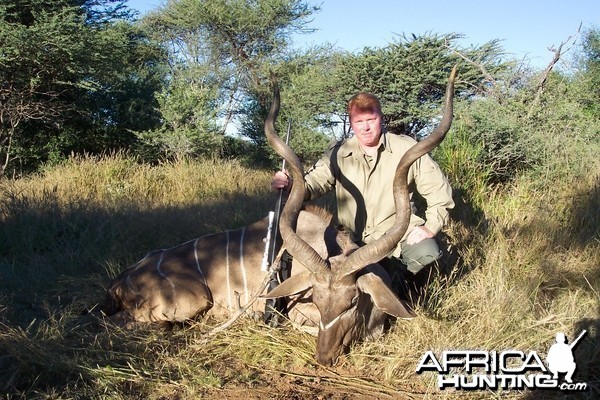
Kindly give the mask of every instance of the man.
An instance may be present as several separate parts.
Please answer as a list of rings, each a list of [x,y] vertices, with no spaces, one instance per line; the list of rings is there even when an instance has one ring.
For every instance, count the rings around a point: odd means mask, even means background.
[[[553,373],[553,379],[558,379],[558,373],[566,373],[565,377],[566,383],[573,383],[572,378],[576,368],[575,360],[573,354],[573,349],[587,331],[585,329],[571,344],[567,344],[567,339],[565,334],[561,332],[556,333],[556,342],[549,349],[546,360],[547,361],[548,369]]]
[[[408,136],[385,133],[383,129],[383,117],[379,100],[372,94],[363,92],[351,97],[347,108],[354,137],[333,144],[306,174],[306,201],[314,199],[334,189],[336,197],[338,222],[350,230],[358,243],[368,243],[381,236],[393,225],[395,210],[392,188],[394,174],[398,163],[404,153],[416,143]],[[441,256],[441,252],[434,237],[448,221],[448,210],[453,208],[452,190],[446,177],[429,155],[424,155],[411,166],[408,178],[412,193],[415,189],[427,202],[424,220],[413,213],[407,232],[389,258],[381,263],[388,267],[395,264],[398,258],[409,272],[408,279]],[[278,171],[272,181],[272,189],[288,189],[291,183],[285,171]]]

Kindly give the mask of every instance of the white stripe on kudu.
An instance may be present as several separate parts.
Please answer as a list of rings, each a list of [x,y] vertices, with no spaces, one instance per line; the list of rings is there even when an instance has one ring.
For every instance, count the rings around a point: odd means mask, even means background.
[[[175,285],[173,281],[162,271],[161,267],[163,260],[165,251],[161,251],[159,260],[158,261],[157,266],[156,268],[160,276],[164,279],[168,281],[171,286],[173,293],[175,290]]]
[[[326,324],[323,324],[323,322],[321,319],[319,323],[320,325],[320,329],[323,331],[325,331],[329,329],[334,325],[337,323],[337,322],[345,312],[344,312],[333,319],[333,320]]]
[[[226,262],[226,276],[227,288],[228,306],[231,310],[232,308],[231,288],[230,277],[230,269],[229,254],[230,232],[228,229],[225,233],[226,237],[226,246],[225,250]]]
[[[241,229],[240,240],[240,268],[242,276],[244,286],[245,298],[245,305],[250,301],[246,271],[244,263],[244,241],[246,229],[245,227]]]
[[[202,276],[203,282],[206,286],[208,286],[205,275],[204,274],[201,268],[199,260],[198,253],[197,245],[200,238],[198,238],[193,242],[195,261],[196,263],[196,267],[201,276]]]

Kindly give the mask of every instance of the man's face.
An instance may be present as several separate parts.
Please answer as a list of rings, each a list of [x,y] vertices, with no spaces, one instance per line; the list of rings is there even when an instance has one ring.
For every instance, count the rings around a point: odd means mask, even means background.
[[[353,108],[350,117],[350,123],[356,137],[360,144],[366,147],[373,147],[378,145],[381,133],[382,122],[382,118],[379,112],[375,111],[363,111]]]

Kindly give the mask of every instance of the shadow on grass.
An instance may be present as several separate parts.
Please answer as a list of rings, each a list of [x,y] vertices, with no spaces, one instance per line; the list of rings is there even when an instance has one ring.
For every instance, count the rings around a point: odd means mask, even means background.
[[[596,244],[600,243],[600,174],[595,180],[592,187],[584,189],[573,198],[570,212],[573,222],[571,234],[560,238],[555,238],[555,241],[566,240],[568,246],[572,246],[582,248],[592,243]]]
[[[25,327],[34,319],[48,317],[45,309],[54,305],[62,308],[72,298],[90,297],[92,293],[98,294],[100,288],[84,287],[92,280],[107,280],[152,250],[171,247],[185,241],[214,232],[241,227],[265,216],[274,203],[272,196],[252,196],[245,194],[229,195],[217,201],[201,202],[186,207],[177,206],[156,208],[149,205],[141,206],[132,202],[102,206],[82,202],[62,206],[52,193],[46,193],[41,200],[15,199],[4,202],[6,217],[0,227],[0,286],[5,310],[1,318]]]
[[[534,390],[525,394],[524,399],[529,400],[546,399],[550,400],[555,399],[583,399],[588,400],[600,398],[600,319],[584,319],[577,321],[574,325],[574,334],[578,335],[580,332],[587,331],[582,340],[575,345],[573,352],[573,357],[576,364],[576,368],[573,378],[573,383],[586,383],[585,390],[573,391],[563,391],[558,389],[546,390]],[[559,374],[559,383],[564,382],[564,374]],[[568,338],[569,342],[575,338]],[[548,348],[550,347],[551,343],[549,343]],[[552,342],[553,338],[549,341]]]
[[[214,232],[241,227],[265,216],[276,201],[268,193],[264,196],[241,194],[228,195],[216,201],[203,201],[187,206],[153,207],[149,204],[141,205],[132,200],[108,205],[79,202],[65,205],[50,191],[36,200],[18,195],[1,199],[3,218],[0,227],[0,355],[0,391],[24,397],[38,390],[60,390],[70,383],[84,380],[93,381],[89,367],[111,363],[107,360],[114,356],[113,364],[127,366],[127,357],[144,352],[132,344],[113,345],[101,338],[102,332],[88,314],[102,302],[110,279],[152,250],[171,247],[188,240]],[[116,353],[109,352],[113,347],[120,348]]]
[[[525,216],[521,224],[505,228],[502,233],[510,240],[525,248],[530,245],[532,254],[536,257],[533,262],[539,264],[540,275],[536,278],[540,280],[540,300],[542,304],[553,299],[554,294],[568,288],[582,290],[598,297],[600,283],[600,177],[597,177],[591,184],[579,186],[569,200],[569,205],[562,210],[554,204],[540,204],[536,213],[531,216]]]
[[[432,318],[438,315],[437,311],[442,305],[447,295],[444,289],[456,284],[470,274],[476,266],[474,262],[481,259],[484,249],[480,248],[482,237],[486,235],[488,227],[485,213],[471,201],[467,193],[459,188],[454,188],[453,197],[456,206],[450,212],[451,223],[447,229],[436,236],[442,255],[437,261],[428,267],[424,268],[414,276],[408,284],[412,304],[422,307]],[[424,201],[415,196],[417,208],[424,209],[425,205]]]

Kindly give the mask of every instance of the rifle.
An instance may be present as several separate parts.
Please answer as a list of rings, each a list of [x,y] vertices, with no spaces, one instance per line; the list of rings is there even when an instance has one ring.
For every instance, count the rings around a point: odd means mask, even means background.
[[[588,330],[583,330],[577,338],[570,344],[570,347],[572,350],[584,335],[587,331]]]
[[[277,275],[279,271],[282,280],[286,279],[289,272],[287,262],[282,258],[280,262],[279,268],[274,267],[275,260],[281,244],[281,238],[279,232],[279,224],[280,216],[284,200],[284,190],[282,187],[278,192],[274,211],[269,212],[269,223],[266,240],[265,256],[263,259],[261,270],[265,271],[270,270],[271,278],[266,289],[269,291],[275,288],[279,283]],[[274,327],[278,325],[277,317],[278,313],[284,312],[285,304],[285,299],[280,298],[276,299],[268,299],[266,302],[264,320],[265,323]],[[291,118],[289,118],[285,142],[288,145],[291,133]],[[284,172],[286,162],[284,158],[281,169]]]

